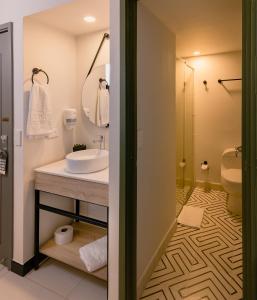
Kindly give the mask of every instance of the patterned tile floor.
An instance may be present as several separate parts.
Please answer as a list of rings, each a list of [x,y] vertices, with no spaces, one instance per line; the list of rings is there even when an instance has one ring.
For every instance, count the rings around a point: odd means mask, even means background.
[[[209,299],[228,300],[237,300],[242,299],[242,221],[240,217],[229,214],[226,208],[227,194],[224,192],[211,190],[210,192],[206,192],[202,189],[196,188],[186,205],[190,205],[205,208],[204,217],[201,229],[196,229],[179,225],[157,267],[145,289],[141,299],[148,300],[168,300],[173,299],[178,300],[182,299],[191,300]]]

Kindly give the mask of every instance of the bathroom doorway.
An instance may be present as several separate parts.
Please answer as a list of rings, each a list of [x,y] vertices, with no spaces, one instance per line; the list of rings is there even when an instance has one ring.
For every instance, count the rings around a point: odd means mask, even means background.
[[[256,294],[255,287],[250,277],[256,273],[255,269],[253,267],[256,255],[256,238],[253,234],[256,228],[256,222],[254,219],[254,212],[249,208],[255,209],[255,204],[256,195],[251,184],[252,182],[254,187],[255,175],[254,167],[256,162],[253,161],[256,153],[253,143],[251,141],[250,136],[255,142],[255,137],[253,138],[256,126],[256,117],[250,113],[255,106],[255,95],[249,92],[254,89],[255,72],[252,68],[251,64],[253,64],[255,52],[254,43],[255,45],[255,28],[254,26],[256,18],[256,5],[255,1],[246,1],[242,2],[243,8],[240,13],[239,18],[239,23],[243,15],[243,40],[243,47],[241,55],[242,60],[242,73],[238,73],[235,77],[231,77],[217,78],[215,84],[217,85],[224,82],[217,81],[220,79],[226,79],[243,78],[242,92],[243,98],[242,105],[242,162],[243,166],[242,170],[243,174],[242,178],[243,192],[243,199],[242,203],[243,207],[243,232],[244,260],[244,277],[242,272],[238,273],[238,283],[239,291],[242,286],[242,280],[244,280],[243,290],[244,294],[244,299],[253,299]],[[155,296],[160,298],[175,299],[173,298],[167,298],[168,293],[171,296],[171,289],[166,289],[167,295],[162,289],[158,289],[158,275],[154,274],[152,278],[157,292],[152,285],[148,283],[147,287],[149,294],[144,294],[142,299],[147,299]],[[168,273],[167,266],[163,259],[156,268],[156,272],[163,273],[167,280]],[[142,59],[145,61],[144,55],[149,55],[151,46],[155,48],[156,44],[152,46],[150,40],[146,36],[148,52],[137,56],[139,62],[141,63]],[[138,202],[142,199],[142,194],[137,196],[138,209],[140,210],[140,221],[137,226],[141,226],[144,216],[141,209],[142,205],[142,202]],[[138,134],[139,147],[141,147],[145,138],[146,132],[140,132],[141,128],[140,127]],[[151,69],[148,65],[141,74],[139,72],[139,79],[143,73],[145,82],[147,82],[147,77]],[[207,92],[208,88],[210,88],[208,81],[202,80],[203,91]],[[142,227],[138,229],[138,235],[137,240],[140,245],[141,232],[145,232],[147,234]],[[154,232],[157,232],[157,216],[158,212],[156,208],[155,213],[155,225]],[[138,45],[142,47],[143,40],[141,40],[142,36],[138,36]],[[151,37],[155,37],[159,34],[158,30],[153,30]],[[149,84],[147,87],[148,105],[150,104]],[[160,5],[159,1],[154,8],[156,8],[155,12],[151,11],[154,16]],[[152,70],[153,73],[158,68],[153,59],[152,59],[154,68]],[[230,2],[230,7],[231,11],[234,11],[234,3]],[[158,119],[158,111],[156,111],[155,117],[155,126]],[[229,291],[227,296],[221,296],[226,297],[233,294],[233,291]],[[228,87],[225,84],[219,86],[225,89]],[[239,256],[242,256],[242,249],[236,260],[239,261]],[[133,30],[135,23],[131,24],[128,22],[131,26],[131,30]],[[208,166],[208,161],[202,161],[203,164]],[[159,17],[158,20],[153,21],[154,24],[161,20]],[[145,109],[145,114],[147,108],[144,106],[139,109]],[[152,2],[150,1],[143,1],[144,4]],[[183,10],[185,11],[192,12],[188,8]],[[142,97],[143,94],[139,93],[137,97]],[[138,164],[139,172],[143,172]],[[148,201],[148,209],[152,203]],[[148,241],[154,236],[148,236]],[[223,65],[223,70],[225,70],[227,66]],[[205,171],[205,166],[203,166],[202,171]],[[143,252],[145,257],[148,252]],[[142,23],[138,26],[142,29]],[[213,147],[215,147],[215,141],[213,141]],[[151,213],[145,209],[145,213]],[[140,260],[139,264],[142,266],[142,261]],[[235,146],[241,146],[241,144],[236,144]],[[153,158],[151,164],[154,166]],[[149,26],[150,19],[147,19]],[[208,139],[208,135],[206,135],[205,139]],[[242,297],[242,295],[238,294],[238,297]],[[239,147],[237,151],[241,151]],[[184,163],[183,159],[180,163]],[[183,284],[181,280],[181,288]],[[140,155],[137,159],[140,160]],[[149,252],[149,245],[147,250]],[[202,12],[201,7],[199,10]],[[149,28],[147,33],[150,32]],[[162,98],[160,93],[160,99]],[[224,152],[226,149],[224,146]],[[139,23],[140,18],[138,18]],[[149,196],[147,200],[149,201]],[[160,206],[160,201],[158,203]],[[149,227],[147,229],[149,232]]]
[[[103,300],[108,298],[108,217],[109,203],[108,199],[109,171],[108,159],[109,153],[109,99],[110,77],[110,44],[109,1],[101,0],[94,1],[74,0],[23,18],[24,72],[24,121],[25,125],[23,142],[24,146],[24,198],[28,202],[27,209],[31,211],[24,222],[26,236],[34,236],[34,240],[24,238],[24,246],[27,257],[33,257],[30,267],[35,269],[31,274],[32,281],[46,271],[49,281],[43,284],[45,288],[54,280],[53,270],[57,268],[60,277],[70,276],[77,271],[88,291],[86,297]],[[44,168],[49,166],[66,172],[60,175],[47,173],[57,179],[70,181],[55,184],[59,191],[41,187],[37,180]],[[101,254],[97,260],[98,265],[88,265],[93,262],[87,255],[95,244]],[[70,287],[64,291],[66,298],[79,297],[83,292],[74,291],[80,286],[74,289]],[[46,115],[46,124],[42,124],[41,120],[36,127],[34,120],[41,117],[41,113]],[[38,103],[44,103],[39,107],[40,115],[37,111]],[[72,169],[76,164],[78,169]],[[46,181],[48,185],[52,179]],[[24,271],[26,275],[29,268]],[[72,189],[77,195],[73,194]]]
[[[9,267],[10,267],[12,258],[13,248],[12,250],[13,242],[13,166],[13,91],[13,51],[12,46],[13,42],[12,31],[12,23],[7,23],[9,24],[0,25],[0,107],[1,105],[0,112],[1,123],[0,134],[1,138],[0,147],[0,159],[2,159],[0,169],[0,246],[0,261]]]

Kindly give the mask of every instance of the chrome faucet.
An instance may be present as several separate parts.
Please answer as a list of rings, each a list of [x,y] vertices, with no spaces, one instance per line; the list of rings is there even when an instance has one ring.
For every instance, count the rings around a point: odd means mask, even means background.
[[[238,156],[239,155],[237,154],[242,153],[242,146],[238,146],[236,147],[235,148],[235,154],[237,158]]]
[[[103,148],[104,140],[104,136],[103,135],[99,135],[97,140],[96,138],[95,140],[94,138],[93,143],[99,143],[99,150],[102,150]]]

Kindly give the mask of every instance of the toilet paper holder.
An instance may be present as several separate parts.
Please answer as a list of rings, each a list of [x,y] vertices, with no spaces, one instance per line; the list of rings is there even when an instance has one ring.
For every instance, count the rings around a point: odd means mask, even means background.
[[[206,171],[210,169],[209,168],[208,161],[203,161],[201,164],[201,169],[202,171]]]

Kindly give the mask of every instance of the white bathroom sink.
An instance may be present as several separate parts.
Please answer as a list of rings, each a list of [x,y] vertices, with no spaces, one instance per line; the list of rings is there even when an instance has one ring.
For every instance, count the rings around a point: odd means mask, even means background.
[[[66,171],[70,172],[71,173],[78,173],[82,174],[96,172],[104,169],[108,167],[109,161],[109,153],[107,150],[93,149],[87,149],[89,150],[84,150],[71,153],[67,155],[66,156]]]

